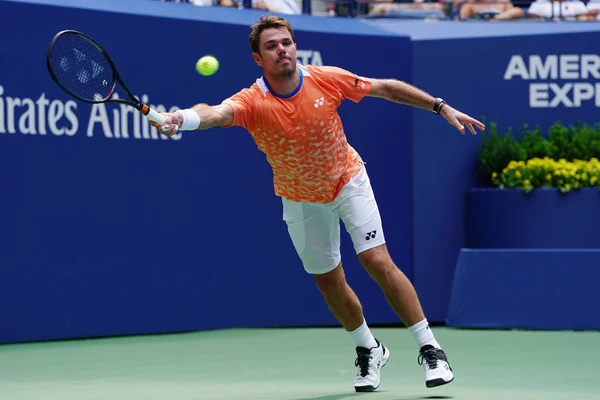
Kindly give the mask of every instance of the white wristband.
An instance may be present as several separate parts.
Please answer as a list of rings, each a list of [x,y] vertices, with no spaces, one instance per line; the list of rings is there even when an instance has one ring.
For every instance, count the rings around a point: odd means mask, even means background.
[[[191,109],[186,109],[184,110],[177,110],[176,112],[182,115],[182,120],[183,118],[182,124],[179,130],[185,131],[190,130],[196,130],[200,126],[201,120],[197,112]]]

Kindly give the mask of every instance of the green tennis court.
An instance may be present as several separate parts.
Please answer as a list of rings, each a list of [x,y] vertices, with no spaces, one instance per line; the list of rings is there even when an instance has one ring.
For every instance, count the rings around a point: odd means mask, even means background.
[[[363,397],[384,400],[433,399],[494,400],[521,399],[527,400],[600,399],[600,333],[564,331],[500,331],[435,328],[436,337],[445,349],[456,375],[455,382],[432,390],[425,387],[422,369],[417,363],[417,349],[406,328],[373,328],[373,333],[391,349],[391,360],[383,370],[381,387],[376,393],[357,394],[353,389],[355,355],[352,343],[343,330],[334,328],[230,330],[164,335],[5,345],[0,346],[0,400],[80,400],[91,399],[124,400],[272,399],[283,400],[333,400]]]

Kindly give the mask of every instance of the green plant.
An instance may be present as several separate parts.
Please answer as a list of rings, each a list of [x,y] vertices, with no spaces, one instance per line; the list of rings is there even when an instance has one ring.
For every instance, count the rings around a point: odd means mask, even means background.
[[[568,127],[564,126],[558,122],[549,128],[548,139],[552,146],[552,153],[547,156],[553,159],[564,159],[571,160],[571,154],[574,152],[570,149],[571,137],[571,133]]]
[[[553,143],[545,139],[542,135],[541,127],[537,126],[535,130],[529,129],[528,125],[524,125],[520,130],[520,134],[518,140],[525,154],[525,160],[536,158],[542,158],[551,156],[554,152],[554,147]]]
[[[500,187],[521,187],[527,192],[535,188],[550,185],[564,192],[585,185],[576,178],[576,172],[570,175],[565,171],[574,171],[572,165],[563,163],[571,162],[579,166],[584,162],[600,159],[600,122],[593,125],[579,123],[566,126],[557,122],[550,127],[546,138],[538,125],[534,130],[526,125],[519,129],[519,134],[515,137],[510,129],[505,134],[499,134],[497,124],[491,122],[489,132],[484,132],[480,146],[479,159],[480,166],[490,181],[492,185]],[[552,167],[561,172],[555,177]],[[598,171],[594,170],[593,177],[600,180],[600,176],[594,175]],[[515,166],[528,167],[523,171]],[[597,186],[595,181],[592,185],[588,182],[587,186]],[[548,181],[547,176],[549,172],[552,178]],[[530,165],[529,160],[537,160]],[[565,165],[569,165],[571,169],[566,169]],[[552,163],[561,161],[558,165]],[[596,168],[597,164],[591,164]]]
[[[557,122],[549,129],[548,140],[551,144],[552,152],[547,155],[554,159],[559,159],[563,158],[570,161],[577,160],[588,160],[592,158],[598,158],[600,155],[600,124],[592,125],[579,123],[568,126],[564,126]]]
[[[589,160],[593,158],[600,158],[600,124],[596,124],[592,126],[585,124],[579,123],[571,127],[571,139],[570,148],[572,152],[569,159],[574,160],[578,159],[583,160]]]
[[[526,160],[526,153],[518,141],[512,135],[510,130],[505,134],[498,134],[497,129],[497,124],[490,123],[489,128],[489,132],[483,132],[479,155],[478,159],[481,166],[486,175],[490,176],[494,173],[500,173],[510,161],[517,160]]]

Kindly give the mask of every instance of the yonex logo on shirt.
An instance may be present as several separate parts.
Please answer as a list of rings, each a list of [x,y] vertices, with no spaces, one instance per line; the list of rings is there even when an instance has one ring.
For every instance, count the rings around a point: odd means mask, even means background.
[[[359,86],[359,81],[360,83],[360,88],[364,90],[366,86],[364,82],[359,80],[359,78],[357,77],[355,77],[354,86],[357,87]]]
[[[316,99],[314,105],[315,109],[316,108],[323,105],[324,103],[324,97],[319,97],[321,98]]]
[[[370,232],[368,232],[366,238],[364,239],[369,240],[375,238],[376,234],[376,230]]]

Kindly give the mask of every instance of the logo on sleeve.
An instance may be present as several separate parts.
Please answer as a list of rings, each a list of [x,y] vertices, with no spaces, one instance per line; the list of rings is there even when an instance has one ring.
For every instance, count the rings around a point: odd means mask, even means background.
[[[359,87],[364,90],[365,88],[365,84],[364,82],[359,80],[358,76],[355,76],[355,80],[354,85],[355,87]]]

